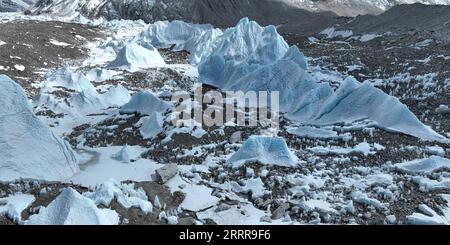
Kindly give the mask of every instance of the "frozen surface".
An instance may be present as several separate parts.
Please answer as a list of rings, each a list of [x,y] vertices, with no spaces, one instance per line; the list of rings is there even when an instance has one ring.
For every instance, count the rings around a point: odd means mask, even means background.
[[[225,85],[261,66],[269,64],[283,57],[289,47],[282,37],[278,34],[274,26],[262,27],[255,22],[244,17],[235,27],[227,29],[224,34],[217,38],[213,46],[213,52],[199,65],[200,81],[220,88],[225,88]]]
[[[80,162],[81,171],[77,174],[73,176],[70,180],[77,184],[80,184],[86,186],[95,186],[103,183],[111,179],[114,179],[118,181],[151,181],[151,174],[154,174],[156,169],[164,165],[157,164],[153,161],[146,159],[139,159],[134,162],[124,164],[124,163],[111,159],[111,156],[121,150],[124,147],[118,146],[111,146],[109,147],[105,147],[93,149],[86,148],[88,154],[86,162]]]
[[[415,176],[412,180],[419,185],[420,190],[426,192],[439,191],[443,191],[450,190],[450,178],[446,177],[440,177],[439,179],[435,180],[420,176]]]
[[[157,136],[157,135],[163,131],[163,117],[160,113],[156,112],[153,112],[150,116],[144,117],[137,123],[141,125],[140,130],[140,132],[144,139],[152,139]]]

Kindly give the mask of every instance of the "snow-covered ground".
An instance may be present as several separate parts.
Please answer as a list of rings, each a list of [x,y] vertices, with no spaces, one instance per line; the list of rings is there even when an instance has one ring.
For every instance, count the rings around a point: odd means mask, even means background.
[[[0,150],[3,157],[0,163],[0,181],[13,183],[0,185],[0,213],[21,224],[127,224],[131,220],[126,210],[137,207],[143,213],[141,222],[204,224],[211,221],[220,224],[355,224],[379,223],[390,224],[448,224],[450,181],[450,138],[435,127],[431,127],[398,98],[386,93],[375,85],[390,83],[389,79],[364,82],[330,69],[311,66],[311,59],[305,56],[298,47],[289,45],[273,26],[264,27],[245,18],[232,28],[220,30],[208,25],[197,25],[180,22],[159,22],[148,25],[140,21],[121,21],[89,20],[78,14],[65,18],[0,14],[0,23],[6,24],[17,19],[25,20],[74,22],[106,29],[108,34],[105,39],[87,43],[88,57],[81,62],[48,71],[39,81],[32,81],[37,94],[29,101],[21,86],[5,76],[0,76],[1,99],[6,108],[0,111]],[[173,124],[170,116],[177,104],[170,101],[170,96],[181,90],[194,95],[194,86],[198,81],[226,91],[280,91],[280,128],[270,129],[261,126],[237,126],[234,121],[221,126],[205,127],[198,123]],[[49,196],[48,181],[60,181],[67,187],[57,191],[43,207],[36,207],[34,195]],[[351,38],[354,33],[326,29],[324,39]],[[375,35],[352,38],[357,42],[369,42],[379,37]],[[50,39],[52,45],[71,48],[66,42]],[[21,220],[23,210],[31,215],[28,220]],[[421,78],[432,83],[433,74]],[[21,186],[19,191],[7,186]]]

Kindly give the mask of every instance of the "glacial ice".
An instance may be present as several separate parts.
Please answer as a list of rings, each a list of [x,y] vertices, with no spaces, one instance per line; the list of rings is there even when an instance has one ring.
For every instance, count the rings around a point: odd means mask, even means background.
[[[426,126],[403,104],[396,98],[388,95],[368,83],[360,83],[352,77],[348,77],[335,92],[330,84],[317,81],[309,73],[306,58],[295,46],[289,47],[273,26],[261,27],[255,22],[243,18],[236,27],[227,29],[222,36],[218,37],[213,45],[214,51],[199,64],[199,81],[217,87],[223,90],[239,91],[280,91],[280,111],[286,113],[286,117],[301,123],[320,126],[354,122],[367,119],[376,123],[380,128],[395,132],[405,133],[426,140],[448,142],[446,138],[433,131],[430,127]]]
[[[259,136],[250,136],[248,140],[244,142],[240,150],[230,157],[227,162],[233,165],[233,167],[238,167],[248,162],[258,162],[266,165],[270,164],[278,166],[287,167],[294,167],[298,165],[299,161],[295,155],[290,151],[284,139],[280,137]]]
[[[101,94],[98,92],[91,82],[91,80],[96,81],[100,81],[103,79],[107,79],[114,73],[113,71],[93,69],[85,75],[83,73],[75,71],[68,67],[64,67],[48,73],[44,76],[44,81],[40,86],[40,91],[33,99],[35,105],[44,106],[56,112],[63,112],[71,115],[74,111],[73,108],[80,110],[95,110],[99,108],[117,107],[121,106],[129,101],[131,97],[129,92],[125,87],[120,84],[110,87],[105,93]],[[67,101],[62,99],[55,98],[51,93],[61,89],[67,92],[68,96]]]
[[[118,68],[125,69],[132,72],[141,69],[163,66],[166,65],[164,60],[159,53],[157,49],[150,45],[149,44],[144,47],[134,42],[130,42],[120,49],[115,60],[114,60],[108,64],[108,68]]]
[[[99,209],[92,200],[79,194],[77,191],[71,188],[67,188],[53,201],[45,208],[41,208],[38,214],[32,215],[29,220],[24,223],[28,225],[117,225],[119,222],[119,216],[115,211],[108,209]]]
[[[105,93],[101,94],[94,90],[84,90],[78,93],[72,95],[68,100],[71,106],[80,110],[95,110],[99,108],[107,108],[112,106],[116,107],[121,106],[128,102],[131,97],[128,90],[120,84],[112,87]]]
[[[163,131],[163,116],[160,114],[162,113],[154,112],[151,114],[141,119],[138,123],[139,125],[140,123],[140,132],[144,139],[152,139],[157,136],[157,135]]]
[[[120,162],[125,163],[129,163],[133,160],[136,160],[141,155],[142,151],[131,146],[127,145],[125,145],[120,151],[112,155],[111,158]]]
[[[221,35],[223,31],[214,28],[210,25],[203,25],[186,23],[181,21],[159,21],[149,25],[148,29],[138,35],[134,40],[139,44],[145,47],[150,44],[159,49],[162,48],[173,48],[174,51],[178,51],[185,50],[191,53],[190,60],[191,64],[197,64],[201,62],[203,58],[208,56],[212,51],[212,45],[217,37]]]
[[[171,107],[169,103],[161,100],[154,95],[150,92],[142,90],[134,95],[133,96],[130,101],[121,108],[120,112],[125,114],[134,113],[138,113],[144,115],[152,115],[153,112],[157,112],[161,113],[165,111]]]
[[[73,151],[68,143],[55,135],[50,129],[35,116],[29,104],[24,90],[16,83],[6,76],[0,74],[0,103],[2,106],[0,109],[0,133],[0,155],[2,156],[0,160],[0,181],[10,181],[21,178],[29,178],[56,181],[66,180],[79,171],[76,159]]]
[[[442,216],[441,216],[432,209],[426,205],[425,204],[421,204],[420,206],[419,204],[419,211],[422,213],[413,213],[413,214],[406,217],[407,224],[412,225],[448,225],[450,221],[449,222],[448,217]]]
[[[229,84],[235,82],[240,78],[250,73],[259,67],[270,64],[282,58],[290,47],[285,41],[277,32],[275,26],[261,27],[257,23],[244,17],[235,27],[227,29],[213,44],[213,51],[199,66],[200,82],[224,89],[231,86]]]
[[[73,90],[77,92],[81,92],[85,90],[95,90],[95,88],[89,80],[82,74],[74,71],[70,67],[65,66],[65,67],[49,72],[44,76],[44,83],[40,86],[41,92],[51,92],[58,88],[62,87],[68,90]]]
[[[219,88],[223,90],[238,91],[280,91],[280,108],[287,118],[302,123],[317,126],[340,124],[350,124],[356,121],[365,120],[372,120],[380,129],[411,135],[426,140],[448,142],[449,140],[435,132],[429,127],[420,122],[418,118],[403,104],[397,99],[374,87],[369,83],[360,83],[351,77],[347,78],[336,91],[326,82],[320,82],[310,73],[305,56],[295,46],[289,47],[285,40],[278,33],[274,26],[262,27],[255,22],[244,17],[237,25],[222,32],[208,25],[198,25],[185,23],[180,21],[167,22],[158,22],[150,26],[130,41],[127,45],[130,53],[143,49],[168,48],[175,44],[175,50],[187,50],[192,53],[191,63],[198,64],[199,81]],[[130,55],[127,63],[141,63],[139,58]],[[125,46],[116,60],[125,60],[120,58],[127,49]]]

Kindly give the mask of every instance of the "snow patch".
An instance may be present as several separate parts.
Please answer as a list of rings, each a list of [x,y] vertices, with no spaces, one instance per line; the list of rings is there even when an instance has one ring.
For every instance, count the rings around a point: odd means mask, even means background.
[[[400,171],[410,174],[423,174],[427,175],[438,171],[445,170],[450,170],[450,160],[442,157],[436,156],[430,156],[432,157],[421,159],[415,160],[398,164],[395,165],[395,169],[396,168]]]
[[[17,194],[11,195],[5,198],[0,198],[0,215],[5,215],[17,223],[21,223],[22,219],[22,212],[26,209],[35,201],[35,197],[33,195],[27,194],[23,194],[19,193]]]

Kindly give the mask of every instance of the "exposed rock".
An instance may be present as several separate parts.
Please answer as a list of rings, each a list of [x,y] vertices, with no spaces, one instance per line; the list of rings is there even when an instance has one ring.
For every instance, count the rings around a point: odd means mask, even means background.
[[[230,136],[229,142],[232,144],[237,143],[238,143],[242,141],[242,131],[238,131],[234,133]]]
[[[273,212],[271,217],[273,220],[277,220],[283,217],[286,212],[290,207],[290,204],[288,203],[283,203]]]
[[[163,167],[157,170],[156,171],[156,175],[160,183],[165,183],[174,177],[175,177],[178,172],[177,164],[168,164]]]

